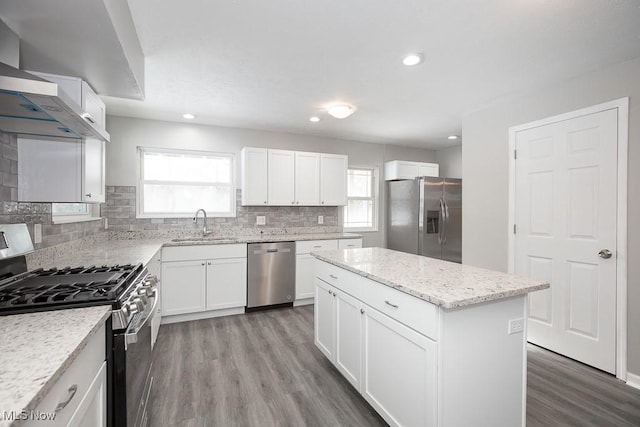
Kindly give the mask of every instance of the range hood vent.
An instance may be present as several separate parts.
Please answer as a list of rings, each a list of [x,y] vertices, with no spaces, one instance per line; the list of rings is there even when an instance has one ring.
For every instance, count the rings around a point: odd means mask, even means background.
[[[90,115],[82,111],[82,108],[61,91],[58,85],[0,62],[0,131],[28,137],[48,137],[77,139],[96,138],[108,142],[110,137],[108,133],[96,125]]]

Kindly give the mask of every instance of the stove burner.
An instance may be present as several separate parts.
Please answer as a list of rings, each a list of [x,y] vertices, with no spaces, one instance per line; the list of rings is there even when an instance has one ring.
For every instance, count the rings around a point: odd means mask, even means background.
[[[25,312],[60,306],[88,305],[116,303],[125,294],[127,289],[143,268],[141,264],[135,265],[129,265],[81,267],[43,270],[39,269],[10,278],[0,282],[0,314],[9,314],[17,309],[25,308]]]

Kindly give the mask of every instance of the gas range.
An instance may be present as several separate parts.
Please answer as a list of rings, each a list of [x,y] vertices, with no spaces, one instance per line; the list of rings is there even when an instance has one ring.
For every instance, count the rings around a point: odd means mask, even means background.
[[[121,329],[126,327],[136,313],[144,311],[150,297],[155,293],[156,281],[155,277],[149,276],[142,264],[128,265],[54,268],[50,269],[39,269],[23,273],[0,281],[0,315],[5,315],[108,304],[113,307],[113,329]]]

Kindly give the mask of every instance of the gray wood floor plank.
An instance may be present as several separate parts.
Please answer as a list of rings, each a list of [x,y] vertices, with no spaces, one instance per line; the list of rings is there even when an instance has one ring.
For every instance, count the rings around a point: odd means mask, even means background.
[[[313,344],[313,305],[289,309],[280,309],[162,326],[154,352],[154,386],[151,397],[149,425],[153,427],[173,426],[188,427],[243,426],[277,427],[322,426],[383,426],[387,425]],[[527,427],[578,426],[640,426],[640,391],[631,388],[607,374],[534,346],[529,346],[527,420]]]

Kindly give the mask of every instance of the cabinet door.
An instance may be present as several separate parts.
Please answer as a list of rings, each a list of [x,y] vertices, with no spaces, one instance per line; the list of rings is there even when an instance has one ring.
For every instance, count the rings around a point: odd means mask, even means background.
[[[294,151],[278,150],[268,150],[268,204],[281,206],[288,205],[295,205],[295,200],[294,188],[295,182],[295,155]]]
[[[437,358],[437,344],[431,340],[368,306],[364,306],[363,325],[363,344],[364,360],[362,384],[362,395],[391,426],[432,426],[436,424],[437,416],[436,394],[437,388],[436,366]],[[403,387],[400,394],[398,387]]]
[[[267,149],[245,147],[241,150],[241,162],[242,188],[241,193],[242,201],[242,205],[266,205],[268,201],[267,179],[268,175],[268,164]]]
[[[336,315],[336,333],[335,364],[338,369],[353,386],[360,391],[362,358],[361,351],[362,342],[361,335],[362,315],[361,311],[362,307],[362,303],[356,299],[345,293],[338,290],[335,299],[336,305],[335,309]]]
[[[315,294],[315,290],[314,281],[315,277],[314,264],[315,258],[309,254],[300,254],[296,256],[296,290],[295,299],[298,300],[308,298],[313,298]]]
[[[220,259],[207,261],[207,287],[206,306],[207,310],[237,307],[243,307],[247,305],[246,292],[247,287],[246,272],[247,269],[246,258],[240,259]]]
[[[205,310],[205,292],[206,270],[205,261],[198,261],[187,261],[167,262],[162,264],[162,288],[161,290],[163,299],[162,304],[162,316],[199,312]]]
[[[335,296],[336,292],[335,288],[316,278],[315,280],[316,288],[314,315],[314,341],[316,345],[320,350],[329,360],[334,361],[336,327],[335,318]]]
[[[321,205],[327,205],[331,206],[346,205],[347,199],[347,156],[322,153],[320,162],[321,172]]]
[[[307,152],[295,152],[295,199],[296,205],[313,206],[320,204],[320,154]]]
[[[439,165],[434,163],[420,163],[418,167],[418,171],[419,175],[417,176],[438,177],[439,175]]]
[[[341,239],[338,241],[339,245],[338,249],[341,249],[362,248],[362,240],[361,238],[359,239]]]
[[[104,103],[88,84],[83,81],[82,84],[82,107],[84,111],[89,114],[98,127],[104,129],[106,126],[106,108]]]
[[[82,201],[88,203],[103,203],[105,200],[105,142],[97,139],[87,138],[83,143],[83,154],[82,152],[83,163],[82,174],[83,178],[82,193]]]
[[[106,404],[107,400],[106,379],[106,362],[103,362],[102,366],[79,405],[77,409],[72,416],[66,427],[83,427],[87,426],[98,427],[106,427],[107,423],[107,411]]]
[[[18,138],[17,144],[18,148],[18,201],[45,202],[80,202],[82,171],[81,163],[82,145],[79,141],[64,141],[38,140]]]

